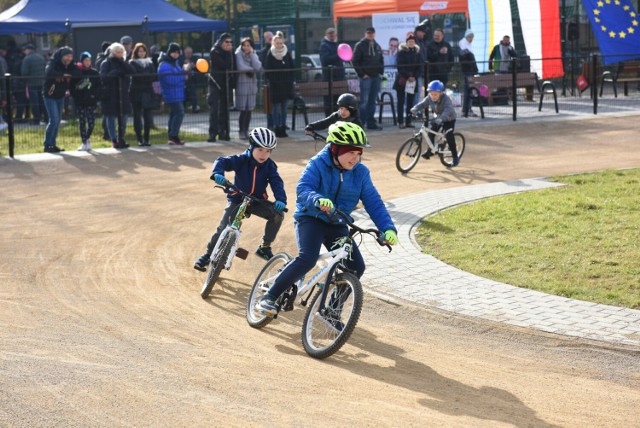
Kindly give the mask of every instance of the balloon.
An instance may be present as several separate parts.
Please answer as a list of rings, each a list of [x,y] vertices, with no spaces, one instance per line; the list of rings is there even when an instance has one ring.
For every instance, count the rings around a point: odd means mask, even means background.
[[[196,67],[198,71],[202,73],[206,73],[209,69],[209,64],[207,60],[203,58],[201,58],[196,61]]]
[[[345,43],[343,43],[338,46],[337,51],[339,57],[344,61],[350,61],[352,58],[353,54],[351,46]]]

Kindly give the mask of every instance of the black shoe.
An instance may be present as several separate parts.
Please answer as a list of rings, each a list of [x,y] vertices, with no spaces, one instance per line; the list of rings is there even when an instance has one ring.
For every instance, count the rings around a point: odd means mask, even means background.
[[[272,253],[271,247],[263,247],[261,246],[256,250],[256,254],[266,260],[270,260],[273,256],[273,251]]]
[[[122,141],[120,142],[118,142],[116,148],[121,149],[126,149],[130,147],[126,142]]]
[[[422,153],[422,158],[429,160],[432,154],[431,150],[429,149]]]
[[[205,253],[199,257],[195,262],[193,267],[197,270],[202,272],[206,272],[208,264],[210,263],[210,255],[206,253]]]
[[[230,139],[229,135],[225,134],[221,134],[223,135],[219,135],[218,138],[221,141],[230,141]]]
[[[62,152],[65,150],[57,146],[45,146],[44,151],[46,153],[57,153]]]
[[[214,136],[212,136],[208,138],[207,141],[207,142],[211,143],[215,143],[216,141],[216,137]]]
[[[375,125],[369,126],[367,126],[367,129],[370,130],[375,130],[380,131],[384,129],[380,126],[376,124]]]

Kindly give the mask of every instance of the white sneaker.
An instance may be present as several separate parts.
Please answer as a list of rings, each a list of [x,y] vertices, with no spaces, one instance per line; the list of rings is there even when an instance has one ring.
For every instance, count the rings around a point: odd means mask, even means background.
[[[86,143],[83,142],[81,146],[78,149],[78,151],[87,151],[87,148]]]
[[[91,140],[89,139],[87,139],[85,144],[86,146],[86,151],[88,151],[92,150],[91,144]]]

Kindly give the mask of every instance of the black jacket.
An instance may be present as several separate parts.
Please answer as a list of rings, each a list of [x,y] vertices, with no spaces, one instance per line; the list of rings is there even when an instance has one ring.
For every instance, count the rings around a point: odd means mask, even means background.
[[[357,111],[349,117],[345,119],[340,116],[338,110],[325,118],[309,124],[306,126],[305,130],[310,130],[314,131],[323,130],[329,128],[333,124],[339,121],[350,122],[362,126],[360,121],[359,116]]]
[[[129,91],[131,101],[137,103],[142,101],[142,93],[148,93],[153,94],[153,83],[157,78],[155,66],[150,58],[138,58],[130,61],[130,64],[134,70],[135,74],[132,76]]]
[[[343,60],[338,55],[337,48],[338,50],[338,43],[330,41],[325,38],[322,39],[319,52],[321,64],[323,68],[322,73],[325,81],[329,81],[329,75],[330,71],[327,67],[332,66],[333,68],[333,80],[345,80],[345,72]]]
[[[437,78],[448,75],[454,63],[454,58],[453,51],[450,44],[443,40],[438,43],[433,40],[427,45],[427,59],[429,63],[429,67],[430,79]],[[440,53],[440,50],[444,47],[448,48],[446,54]]]
[[[399,50],[396,55],[397,61],[397,68],[398,72],[392,89],[404,91],[405,90],[406,80],[411,77],[417,78],[421,76],[423,67],[420,56],[420,48],[416,43],[415,47],[410,49],[405,43],[399,45]]]
[[[93,68],[85,69],[78,66],[79,75],[72,80],[71,93],[75,104],[79,106],[96,106],[101,93],[101,80],[98,71]]]
[[[370,43],[366,38],[362,38],[359,42],[356,43],[353,55],[352,62],[359,77],[362,78],[366,75],[373,77],[378,77],[384,73],[384,63],[382,50],[379,44],[374,40]]]
[[[209,91],[218,90],[226,94],[228,90],[234,88],[235,84],[234,74],[231,72],[235,70],[235,56],[233,51],[228,52],[222,49],[221,44],[222,40],[218,38],[218,40],[210,52],[210,76],[212,77],[208,79]],[[215,84],[214,82],[211,78],[215,80]]]
[[[102,102],[102,108],[103,114],[110,116],[117,116],[122,107],[122,113],[126,115],[131,114],[131,106],[129,96],[130,76],[135,73],[134,68],[127,62],[123,59],[119,59],[115,57],[109,57],[101,64],[100,74],[103,83]]]
[[[44,97],[59,99],[64,97],[67,90],[70,90],[72,77],[79,76],[79,71],[76,65],[73,61],[65,66],[62,62],[62,53],[64,53],[63,47],[55,52],[53,57],[48,63],[45,70],[45,74],[46,78],[43,90]],[[63,75],[70,75],[70,77],[66,77]]]
[[[287,52],[281,60],[277,59],[269,52],[263,65],[269,86],[269,97],[272,103],[281,103],[289,99],[293,99],[294,95],[295,68],[290,52]]]

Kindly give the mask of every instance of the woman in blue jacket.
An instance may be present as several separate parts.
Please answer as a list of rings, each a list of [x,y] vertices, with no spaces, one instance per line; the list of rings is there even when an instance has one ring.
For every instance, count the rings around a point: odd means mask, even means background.
[[[336,208],[349,215],[360,201],[378,229],[385,232],[385,238],[392,246],[397,243],[396,229],[382,199],[372,181],[369,170],[360,160],[363,148],[369,146],[363,129],[357,124],[339,121],[330,127],[325,148],[310,160],[302,174],[296,188],[297,198],[294,219],[299,254],[282,272],[269,290],[257,304],[257,309],[267,316],[274,316],[277,312],[275,301],[284,291],[315,266],[322,245],[329,249],[337,239],[348,235],[348,229],[344,221],[328,217]],[[358,247],[354,244],[348,265],[360,279],[365,269],[365,264]]]
[[[176,43],[170,43],[167,52],[160,57],[158,69],[158,78],[162,90],[162,94],[165,104],[169,107],[168,132],[168,145],[184,145],[184,142],[179,139],[179,132],[184,116],[184,105],[185,95],[186,73],[180,65],[178,60],[181,52],[180,46]]]

